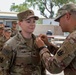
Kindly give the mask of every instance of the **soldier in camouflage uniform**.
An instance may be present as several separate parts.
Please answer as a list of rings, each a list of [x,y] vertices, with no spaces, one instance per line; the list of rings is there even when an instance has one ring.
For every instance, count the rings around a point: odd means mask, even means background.
[[[5,26],[4,31],[4,36],[5,42],[11,38],[11,28],[9,26]]]
[[[36,20],[40,19],[37,17],[39,16],[35,16],[33,11],[31,10],[27,10],[22,12],[21,12],[17,14],[19,20],[18,24],[21,28],[22,29],[21,31],[16,34],[18,35],[16,35],[10,39],[6,42],[1,53],[0,54],[0,70],[2,73],[0,75],[45,75],[45,68],[43,66],[41,60],[40,62],[40,58],[38,50],[37,50],[38,48],[35,42],[36,37],[35,36],[33,33],[33,32],[35,28],[35,24]]]
[[[17,22],[16,21],[12,21],[12,25],[11,32],[11,37],[12,37],[17,34],[18,30],[17,29]]]
[[[36,39],[36,44],[38,45],[40,53],[41,61],[42,59],[43,64],[50,73],[57,74],[63,71],[64,69],[64,75],[76,75],[76,5],[72,3],[68,3],[70,4],[67,4],[62,7],[58,10],[58,17],[54,20],[60,23],[59,24],[61,27],[63,32],[68,32],[70,33],[64,41],[61,47],[59,48],[58,48],[52,44],[47,41],[47,37],[44,35],[39,35],[41,36]],[[47,45],[47,49],[45,45],[45,43]],[[51,55],[52,54],[54,55]]]
[[[2,49],[5,41],[4,38],[4,24],[2,22],[0,25],[0,52]]]
[[[3,25],[5,24],[0,24],[0,51],[1,51],[5,42],[9,39],[10,39],[11,33],[11,29],[5,29],[7,28]]]
[[[4,42],[5,44],[4,33],[4,24],[2,23],[0,23],[0,54],[3,48]],[[3,73],[1,72],[0,70],[0,75]],[[1,60],[1,59],[0,58],[0,60]],[[1,69],[1,68],[0,67],[0,69]]]

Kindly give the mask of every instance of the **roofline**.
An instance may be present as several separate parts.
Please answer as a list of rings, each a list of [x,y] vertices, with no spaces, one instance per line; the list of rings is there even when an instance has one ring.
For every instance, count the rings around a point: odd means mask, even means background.
[[[19,12],[4,12],[0,11],[0,14],[17,14]]]
[[[11,19],[16,20],[18,20],[17,16],[16,16],[18,12],[4,12],[0,11],[0,20],[13,20]],[[11,15],[16,15],[14,16]],[[4,16],[4,14],[5,14],[5,15]]]

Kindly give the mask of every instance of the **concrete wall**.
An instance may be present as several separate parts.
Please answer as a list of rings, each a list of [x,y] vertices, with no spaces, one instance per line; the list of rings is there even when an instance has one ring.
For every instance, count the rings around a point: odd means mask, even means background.
[[[46,34],[47,31],[50,30],[52,31],[54,35],[63,35],[63,33],[60,27],[61,26],[51,25],[36,25],[36,27],[34,33],[36,35],[42,34]]]

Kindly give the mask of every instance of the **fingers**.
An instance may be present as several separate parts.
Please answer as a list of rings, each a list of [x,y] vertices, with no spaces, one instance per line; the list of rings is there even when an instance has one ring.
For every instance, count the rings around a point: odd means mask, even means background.
[[[45,39],[47,36],[43,34],[40,34],[39,36],[41,39]]]
[[[45,45],[43,41],[42,41],[40,37],[39,37],[37,38],[36,39],[36,43],[38,47],[41,47]]]

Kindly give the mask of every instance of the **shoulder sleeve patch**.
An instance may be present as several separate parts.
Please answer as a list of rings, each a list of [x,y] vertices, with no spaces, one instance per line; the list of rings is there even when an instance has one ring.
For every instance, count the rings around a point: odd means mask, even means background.
[[[59,50],[57,53],[58,56],[60,56],[65,53],[63,50]]]

